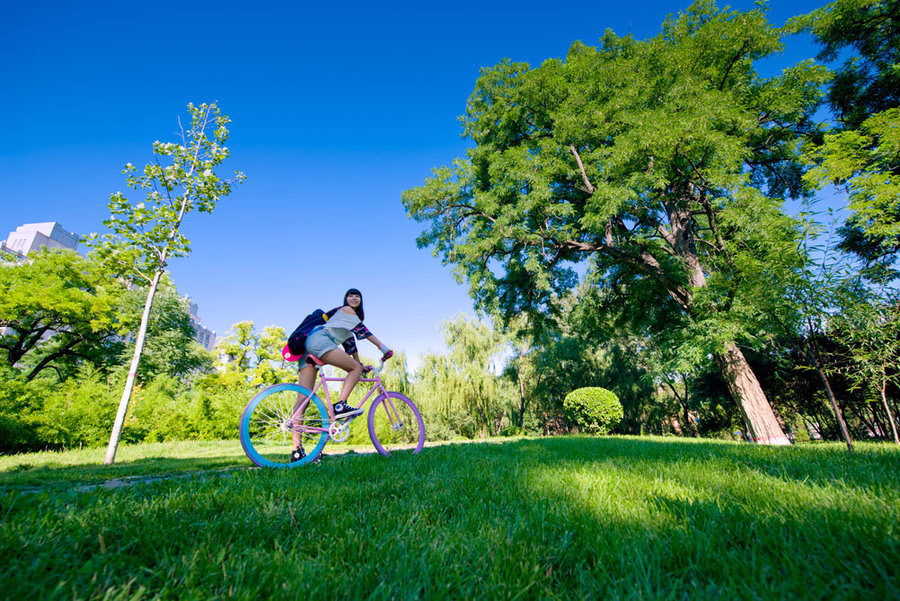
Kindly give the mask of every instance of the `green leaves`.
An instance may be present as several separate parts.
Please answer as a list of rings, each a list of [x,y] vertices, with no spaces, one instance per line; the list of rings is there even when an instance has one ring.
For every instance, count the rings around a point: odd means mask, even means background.
[[[27,366],[26,373],[30,379],[49,366],[57,368],[68,359],[75,357],[103,362],[110,358],[104,355],[116,346],[115,336],[123,332],[116,302],[124,288],[97,263],[86,260],[74,252],[45,250],[29,256],[28,263],[0,268],[0,340],[0,357],[11,367],[18,364]]]
[[[877,241],[886,250],[895,249],[900,243],[900,183],[896,174],[900,171],[900,108],[892,108],[876,114],[864,121],[858,130],[849,130],[826,135],[823,144],[808,151],[807,159],[816,166],[806,174],[806,179],[813,185],[829,182],[845,185],[850,195],[849,208],[854,212],[850,222],[860,227],[865,234]]]
[[[217,351],[227,357],[226,367],[229,373],[234,373],[254,386],[275,384],[294,378],[295,370],[285,363],[281,353],[287,335],[280,326],[266,326],[262,333],[256,332],[253,321],[242,321],[233,325],[229,334],[217,343]]]

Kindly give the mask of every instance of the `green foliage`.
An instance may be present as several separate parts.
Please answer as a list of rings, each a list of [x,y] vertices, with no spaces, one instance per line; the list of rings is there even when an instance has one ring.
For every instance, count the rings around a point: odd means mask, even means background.
[[[808,60],[771,77],[761,77],[754,63],[781,51],[783,31],[768,24],[763,6],[744,12],[717,9],[713,2],[697,1],[683,13],[667,20],[658,36],[641,41],[607,32],[596,49],[575,42],[564,60],[548,60],[538,67],[506,61],[482,71],[462,119],[465,136],[474,142],[465,159],[435,170],[423,185],[406,191],[401,198],[410,217],[427,225],[417,244],[432,249],[468,286],[478,308],[509,322],[526,312],[536,327],[559,316],[562,298],[580,282],[577,264],[590,264],[589,280],[599,287],[618,287],[637,308],[649,299],[678,317],[664,323],[667,340],[676,341],[699,362],[711,357],[726,372],[730,391],[760,439],[787,443],[737,344],[763,346],[771,326],[769,305],[779,303],[788,277],[805,259],[798,250],[801,224],[784,214],[783,200],[808,194],[798,150],[798,136],[818,134],[813,119],[828,70]],[[757,276],[770,273],[763,286]]]
[[[848,129],[856,129],[872,115],[900,105],[900,73],[896,70],[900,60],[900,8],[893,0],[837,0],[807,15],[797,17],[788,25],[793,28],[810,30],[822,46],[819,58],[830,63],[841,60],[828,91],[828,100],[836,118]]]
[[[508,381],[497,377],[500,371],[499,356],[504,347],[505,339],[487,323],[461,315],[442,324],[447,345],[450,350],[448,355],[426,355],[417,373],[413,399],[422,412],[428,428],[428,436],[432,440],[432,423],[436,435],[449,438],[455,435],[467,437],[496,435],[509,421],[509,415],[513,412],[514,394]]]
[[[177,379],[161,374],[136,391],[123,434],[126,440],[132,440],[152,442],[160,442],[168,440],[184,440],[197,437],[196,424],[189,418],[188,409],[183,396],[184,392]]]
[[[866,263],[866,275],[877,281],[898,277],[891,268],[900,249],[900,191],[896,179],[899,171],[900,138],[897,133],[900,117],[900,4],[889,0],[838,0],[812,13],[795,19],[791,26],[812,32],[822,46],[819,58],[830,63],[841,61],[828,88],[828,98],[836,123],[823,142],[816,139],[807,151],[806,159],[817,166],[806,177],[814,185],[833,183],[844,187],[849,194],[852,214],[842,231],[845,250],[855,253]]]
[[[112,215],[104,223],[112,232],[101,236],[93,233],[85,242],[94,249],[92,255],[121,278],[137,285],[148,284],[147,294],[136,338],[131,366],[126,379],[112,431],[106,462],[113,463],[127,408],[133,392],[143,350],[151,310],[158,285],[165,271],[168,259],[190,254],[190,242],[181,230],[182,219],[196,208],[201,212],[212,212],[220,198],[229,195],[233,184],[242,182],[245,176],[237,171],[233,180],[222,179],[214,172],[230,154],[225,144],[229,135],[226,125],[231,121],[215,104],[195,106],[188,104],[191,121],[188,129],[181,128],[181,143],[153,143],[154,159],[139,175],[131,162],[125,165],[128,186],[145,194],[145,200],[133,204],[120,192],[112,193],[108,206]]]
[[[40,415],[40,420],[37,430],[37,436],[51,448],[93,447],[108,443],[110,428],[114,419],[118,397],[116,385],[121,386],[122,377],[110,377],[90,367],[84,367],[73,377],[49,390]],[[133,437],[128,440],[139,440]]]
[[[404,352],[398,350],[394,352],[393,357],[385,363],[384,368],[380,376],[385,386],[388,390],[398,392],[408,397],[413,396],[413,386],[411,381],[412,377],[408,369],[407,359]],[[376,364],[376,361],[370,360],[363,360],[363,364]]]
[[[201,439],[229,439],[237,436],[238,421],[244,408],[257,389],[249,384],[243,374],[232,372],[215,372],[197,378],[194,382],[191,399],[191,421],[196,425],[197,437]]]
[[[165,277],[155,295],[149,318],[147,342],[143,351],[139,374],[142,381],[150,381],[160,374],[183,378],[196,371],[209,372],[213,366],[213,356],[195,341],[195,331],[190,315],[188,299],[178,295],[172,282]],[[140,326],[140,316],[147,293],[146,287],[130,289],[122,296],[119,307],[123,325],[130,332],[137,332]],[[133,342],[122,351],[121,362],[126,363],[134,351]]]
[[[615,394],[608,390],[598,387],[577,388],[564,398],[563,406],[569,419],[575,423],[584,432],[594,434],[606,434],[618,425],[623,416],[622,406]]]
[[[48,368],[55,368],[60,378],[71,372],[73,360],[87,360],[99,366],[105,366],[114,361],[121,347],[118,335],[123,332],[117,303],[124,290],[100,265],[73,252],[46,249],[29,256],[25,263],[0,267],[0,350],[6,366],[19,366],[30,380]]]
[[[826,135],[823,144],[810,150],[806,158],[816,166],[805,176],[812,184],[833,183],[845,186],[849,193],[850,200],[849,207],[853,212],[850,222],[850,226],[859,228],[864,234],[877,242],[883,251],[894,252],[900,247],[900,184],[897,180],[897,174],[900,168],[900,108],[891,108],[870,117],[860,124],[859,129],[840,131]]]
[[[27,382],[21,374],[4,365],[0,365],[0,453],[12,453],[42,448],[46,448],[34,430],[33,424],[40,415],[44,395],[43,386],[38,382]]]
[[[475,142],[466,160],[438,170],[423,186],[407,191],[402,198],[410,216],[431,226],[419,237],[420,246],[429,246],[470,283],[470,292],[482,308],[500,310],[507,319],[523,311],[552,312],[553,300],[578,282],[571,265],[600,253],[616,265],[652,280],[694,317],[727,313],[743,266],[731,255],[738,251],[762,264],[779,254],[769,247],[769,227],[756,227],[746,216],[765,216],[778,233],[792,229],[780,209],[780,196],[802,192],[792,127],[800,128],[815,107],[824,71],[804,63],[773,79],[760,78],[753,70],[753,61],[780,50],[779,32],[767,24],[761,11],[719,12],[710,3],[695,3],[683,16],[667,22],[661,35],[643,43],[607,33],[599,50],[575,43],[564,61],[549,60],[536,69],[506,61],[482,72],[463,119],[465,134]],[[694,299],[694,289],[703,285],[699,270],[722,275],[719,288],[706,299]]]
[[[243,321],[233,325],[229,333],[217,343],[216,350],[226,356],[226,370],[242,374],[253,386],[266,386],[295,379],[294,369],[284,361],[281,351],[287,339],[285,332],[280,326],[266,326],[261,334],[256,331],[253,321]]]

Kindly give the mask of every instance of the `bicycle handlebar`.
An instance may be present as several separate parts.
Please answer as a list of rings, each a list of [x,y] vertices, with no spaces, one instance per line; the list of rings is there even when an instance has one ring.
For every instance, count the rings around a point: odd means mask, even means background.
[[[375,375],[380,374],[386,364],[386,360],[391,357],[389,356],[385,357],[381,357],[377,366],[368,365],[368,366],[364,366],[364,374],[370,372]],[[367,370],[365,370],[365,367],[370,368]]]

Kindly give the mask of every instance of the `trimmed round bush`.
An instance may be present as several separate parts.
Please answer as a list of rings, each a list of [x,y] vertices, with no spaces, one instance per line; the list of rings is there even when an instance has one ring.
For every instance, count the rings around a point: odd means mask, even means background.
[[[584,387],[571,392],[564,399],[563,407],[567,417],[583,432],[594,434],[606,434],[621,421],[624,415],[622,405],[614,393],[606,389],[598,387]]]

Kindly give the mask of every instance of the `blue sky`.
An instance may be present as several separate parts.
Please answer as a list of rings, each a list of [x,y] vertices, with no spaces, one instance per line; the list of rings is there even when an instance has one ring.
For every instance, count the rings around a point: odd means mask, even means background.
[[[233,323],[245,320],[292,329],[309,310],[334,306],[350,286],[363,290],[369,328],[389,344],[408,353],[414,367],[421,353],[444,350],[439,323],[461,312],[474,313],[466,291],[428,250],[417,250],[414,240],[421,227],[407,218],[399,199],[402,191],[421,184],[433,167],[448,164],[466,151],[458,121],[481,68],[508,58],[537,65],[547,58],[562,57],[575,39],[593,45],[606,29],[643,38],[656,34],[667,14],[686,9],[688,2],[541,2],[365,3],[239,2],[67,3],[37,1],[5,3],[0,27],[0,237],[24,223],[56,221],[79,235],[102,230],[110,192],[126,191],[121,168],[127,161],[139,166],[151,160],[153,140],[174,141],[178,115],[185,116],[185,104],[216,101],[232,119],[228,170],[241,169],[248,179],[210,215],[190,214],[183,228],[193,243],[193,254],[169,263],[177,287],[198,302],[203,323],[222,337]],[[819,1],[770,2],[770,19],[777,24],[822,5]],[[796,38],[772,67],[810,57],[816,52],[807,39]],[[754,3],[742,0],[730,6],[749,9]]]

